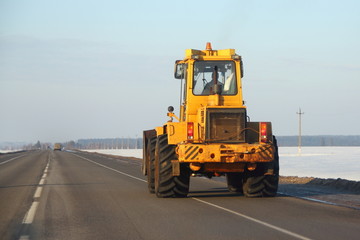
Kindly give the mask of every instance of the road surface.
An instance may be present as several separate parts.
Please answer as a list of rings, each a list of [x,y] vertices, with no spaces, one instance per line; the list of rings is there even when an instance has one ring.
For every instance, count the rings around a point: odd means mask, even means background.
[[[0,155],[0,239],[72,239],[76,240],[85,239],[211,239],[360,239],[360,210],[309,201],[279,194],[276,198],[249,199],[241,195],[228,192],[225,183],[198,177],[192,178],[189,197],[177,199],[160,199],[147,191],[146,177],[141,175],[139,160],[113,158],[90,153],[53,151],[47,150]]]

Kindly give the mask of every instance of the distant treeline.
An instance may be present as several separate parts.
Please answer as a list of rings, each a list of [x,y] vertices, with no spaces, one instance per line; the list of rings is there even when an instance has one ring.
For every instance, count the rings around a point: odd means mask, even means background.
[[[140,138],[106,138],[104,139],[79,139],[75,144],[74,148],[87,149],[141,149],[142,147],[142,139]]]
[[[69,149],[142,149],[143,142],[141,138],[106,138],[102,139],[80,139],[77,141],[72,141],[61,143],[62,147]],[[317,136],[302,136],[302,146],[360,146],[360,135],[340,136],[342,135],[319,135]],[[38,149],[45,149],[52,148],[53,144],[51,143],[42,143],[38,142],[34,144],[17,143],[7,142],[0,143],[0,150],[10,150],[21,149],[25,150]],[[298,136],[276,136],[279,146],[298,146]]]
[[[302,146],[360,146],[360,135],[341,136],[337,135],[321,135],[317,136],[302,136],[301,140]],[[298,136],[276,136],[278,143],[279,146],[298,146]]]
[[[81,139],[76,142],[73,147],[77,148],[88,149],[136,149],[134,148],[142,149],[142,138],[107,138],[105,139]],[[320,135],[318,136],[302,136],[302,146],[360,146],[360,135],[345,136],[333,135]],[[277,136],[278,146],[298,146],[298,136]]]

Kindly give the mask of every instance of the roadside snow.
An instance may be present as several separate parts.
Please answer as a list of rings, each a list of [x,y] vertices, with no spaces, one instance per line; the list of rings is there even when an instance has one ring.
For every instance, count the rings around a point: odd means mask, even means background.
[[[323,178],[341,178],[351,180],[360,181],[360,147],[302,147],[302,151],[301,155],[298,155],[298,147],[279,147],[280,163],[280,175],[285,176],[312,177]],[[83,150],[83,151],[103,153],[104,154],[117,155],[131,157],[142,158],[142,149],[104,149],[102,150]]]
[[[0,150],[0,153],[8,153],[22,151],[22,149],[17,149],[19,150]]]
[[[279,147],[280,163],[280,168],[281,166],[280,174],[284,176],[314,177],[321,178],[339,178],[358,181],[360,180],[360,147],[302,147],[301,155],[298,155],[298,147]]]
[[[90,149],[92,150],[86,149],[82,149],[82,151],[93,152],[95,152],[103,154],[115,155],[119,156],[130,157],[142,158],[143,154],[142,149]]]

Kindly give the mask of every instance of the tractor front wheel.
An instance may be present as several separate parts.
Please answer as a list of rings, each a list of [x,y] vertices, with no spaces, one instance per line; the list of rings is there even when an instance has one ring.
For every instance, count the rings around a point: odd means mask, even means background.
[[[157,138],[155,137],[148,139],[148,145],[147,152],[149,160],[149,161],[147,165],[147,176],[148,188],[150,193],[155,193],[155,173],[154,168],[155,170],[154,162],[155,164],[155,152],[156,142]]]
[[[158,136],[156,144],[155,155],[155,192],[157,196],[161,198],[178,197],[186,197],[189,191],[190,173],[189,167],[183,164],[180,165],[180,176],[173,176],[172,171],[172,160],[177,160],[177,156],[175,152],[176,145],[169,145],[168,142],[167,133],[162,135]]]

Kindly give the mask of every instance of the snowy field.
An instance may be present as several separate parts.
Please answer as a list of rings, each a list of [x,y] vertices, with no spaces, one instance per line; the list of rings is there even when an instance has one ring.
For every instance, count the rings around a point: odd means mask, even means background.
[[[143,154],[143,150],[141,149],[97,149],[93,150],[81,149],[81,151],[94,152],[98,152],[96,153],[115,155],[129,157],[131,157],[142,158]]]
[[[360,147],[302,147],[301,155],[298,154],[298,147],[279,147],[280,163],[280,175],[285,176],[312,177],[325,178],[340,178],[350,180],[360,181]],[[83,151],[103,153],[104,154],[117,155],[131,157],[142,158],[142,149],[97,149],[95,150],[83,150]],[[3,153],[11,151],[0,150]]]
[[[298,147],[279,147],[280,163],[280,174],[283,176],[316,177],[321,178],[341,178],[351,180],[360,181],[360,147],[302,147],[301,155],[298,154]],[[107,154],[142,158],[142,149],[108,149],[106,150],[85,150],[91,152],[95,152]]]
[[[297,147],[280,147],[279,150],[280,159],[281,175],[286,176],[312,177],[325,178],[343,178],[343,179],[360,181],[360,147],[302,147],[301,155],[299,156]]]

